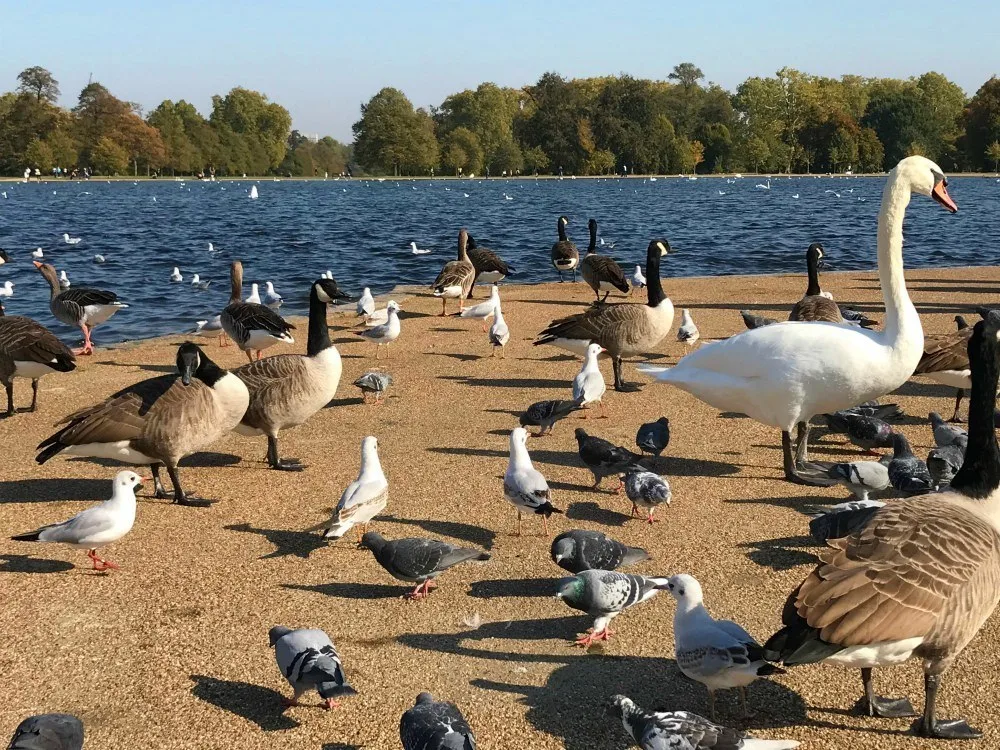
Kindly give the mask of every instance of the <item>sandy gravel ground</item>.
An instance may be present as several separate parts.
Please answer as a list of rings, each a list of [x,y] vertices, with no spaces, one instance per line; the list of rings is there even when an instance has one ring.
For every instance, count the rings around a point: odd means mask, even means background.
[[[303,474],[271,472],[263,462],[265,441],[231,436],[183,463],[188,488],[220,502],[202,510],[175,506],[143,495],[133,533],[105,551],[122,569],[107,575],[91,573],[85,554],[60,546],[12,542],[7,537],[65,517],[108,495],[115,464],[59,458],[37,467],[32,449],[61,417],[137,380],[171,371],[177,337],[99,351],[74,373],[43,380],[40,411],[0,421],[0,685],[0,739],[28,714],[53,710],[75,712],[87,723],[87,748],[313,748],[397,748],[399,717],[422,689],[459,703],[484,748],[625,748],[625,734],[602,709],[608,695],[621,691],[647,707],[706,711],[705,690],[680,676],[672,657],[673,602],[666,593],[616,619],[617,634],[604,649],[584,654],[569,641],[592,623],[552,597],[562,572],[550,562],[540,522],[529,518],[524,538],[513,537],[514,513],[501,494],[508,433],[521,409],[539,399],[568,396],[578,361],[530,342],[550,319],[574,312],[591,296],[587,287],[567,283],[502,289],[511,337],[505,361],[491,359],[479,322],[437,317],[439,302],[422,294],[403,296],[403,333],[385,366],[397,382],[384,406],[365,406],[350,381],[374,364],[374,348],[351,333],[351,318],[330,315],[346,369],[336,400],[307,424],[283,436],[282,451],[310,465]],[[782,602],[814,560],[804,506],[847,499],[845,490],[804,489],[779,481],[779,434],[746,419],[721,414],[665,384],[648,384],[640,394],[607,394],[608,420],[567,420],[528,447],[567,515],[554,517],[554,529],[596,528],[653,554],[636,572],[659,574],[689,572],[701,579],[712,614],[737,620],[762,641],[778,627]],[[360,440],[376,434],[391,492],[386,516],[374,526],[387,537],[426,535],[489,548],[493,560],[452,569],[425,603],[401,601],[405,588],[346,540],[331,545],[303,530],[322,522],[358,469]],[[834,667],[804,667],[752,687],[753,730],[763,737],[795,737],[811,748],[918,748],[930,744],[906,735],[908,721],[856,718],[848,713],[860,693],[858,674]],[[573,429],[580,424],[610,440],[632,446],[637,426],[664,414],[671,418],[673,438],[662,467],[675,496],[654,527],[629,518],[627,501],[613,494],[611,480],[597,493],[578,458]],[[323,628],[334,638],[358,694],[331,713],[312,705],[283,711],[278,699],[289,693],[266,641],[274,624]],[[705,340],[741,331],[740,308],[782,317],[806,287],[803,276],[666,279],[665,289],[679,307],[690,307]],[[987,733],[981,748],[1000,743],[996,679],[997,620],[992,618],[943,682],[941,717],[964,716]],[[1000,271],[985,268],[909,272],[907,282],[930,333],[951,330],[953,314],[1000,301]],[[893,396],[910,415],[901,425],[920,455],[932,445],[927,410],[951,413],[952,389],[915,381]],[[879,318],[882,302],[873,273],[830,273],[823,287]],[[923,702],[919,664],[876,672],[879,693]],[[815,450],[820,459],[851,459],[858,451],[829,436]],[[210,344],[208,353],[226,367],[241,364],[240,352]],[[736,695],[720,694],[721,721],[738,724]],[[651,359],[673,364],[685,348],[671,338]],[[19,381],[18,403],[26,406],[31,388]],[[476,613],[483,623],[475,630],[462,623]]]

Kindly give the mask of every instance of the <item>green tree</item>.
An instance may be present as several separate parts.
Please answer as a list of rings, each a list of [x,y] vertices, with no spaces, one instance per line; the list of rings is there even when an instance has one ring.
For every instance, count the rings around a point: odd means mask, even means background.
[[[541,147],[536,146],[526,149],[523,153],[523,163],[525,172],[529,174],[538,174],[547,170],[550,165],[550,159]]]
[[[1000,170],[1000,141],[993,141],[987,148],[985,152],[986,158],[993,162],[995,174]]]
[[[96,174],[111,175],[126,174],[129,163],[129,155],[127,151],[105,135],[92,147],[90,154],[90,162]]]
[[[482,172],[484,154],[479,140],[476,134],[466,127],[457,127],[450,132],[442,145],[441,158],[442,164],[454,174],[477,174]]]
[[[682,86],[686,88],[691,88],[697,85],[700,80],[704,78],[704,74],[701,69],[692,63],[688,62],[684,62],[674,66],[673,70],[668,76],[669,79],[676,81]]]
[[[46,142],[49,146],[52,152],[54,164],[65,169],[70,168],[77,164],[78,156],[77,144],[71,135],[64,128],[60,128],[50,133],[46,138]]]
[[[36,137],[29,143],[24,156],[27,166],[38,169],[45,173],[51,170],[54,165],[54,160],[52,151],[48,144]]]
[[[214,96],[210,122],[220,130],[224,127],[232,132],[231,142],[242,141],[240,151],[249,155],[246,161],[247,173],[262,174],[277,168],[284,158],[291,126],[291,117],[287,109],[276,103],[270,102],[266,95],[237,86],[224,96]]]
[[[963,120],[965,132],[962,141],[962,146],[967,164],[973,169],[986,171],[986,151],[993,142],[1000,141],[1000,78],[994,76],[983,84],[969,102],[964,111]]]
[[[58,82],[48,70],[40,66],[32,66],[18,74],[18,92],[33,95],[38,103],[44,101],[54,105],[60,94]]]
[[[689,149],[692,167],[692,173],[696,173],[698,165],[704,161],[704,157],[705,149],[703,144],[699,140],[695,140],[689,143]]]
[[[438,163],[439,149],[435,136],[433,119],[425,112],[415,109],[402,92],[393,88],[383,88],[363,106],[361,119],[352,126],[355,137],[354,154],[359,163],[366,169],[381,173],[404,174],[425,174]]]
[[[870,128],[861,128],[858,137],[858,159],[859,171],[870,173],[884,171],[884,149],[875,131]]]

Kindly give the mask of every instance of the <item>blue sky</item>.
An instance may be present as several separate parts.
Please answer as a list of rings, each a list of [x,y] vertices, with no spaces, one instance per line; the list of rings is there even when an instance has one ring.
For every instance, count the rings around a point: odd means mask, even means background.
[[[6,2],[0,17],[0,90],[13,89],[17,72],[35,63],[49,68],[60,82],[64,104],[71,105],[90,74],[120,97],[152,108],[165,98],[189,100],[207,115],[211,96],[239,85],[259,90],[289,108],[296,128],[348,140],[361,103],[386,84],[401,88],[417,106],[439,104],[446,95],[488,80],[513,87],[532,82],[548,69],[574,77],[626,72],[641,77],[664,78],[676,62],[695,61],[710,79],[731,89],[749,75],[768,75],[785,65],[822,75],[854,74],[905,77],[935,69],[972,92],[1000,68],[1000,1],[967,0],[962,3],[921,0],[838,0],[832,3],[752,2],[595,1],[489,2],[484,1],[336,2],[313,0],[171,1],[154,3],[116,0]]]

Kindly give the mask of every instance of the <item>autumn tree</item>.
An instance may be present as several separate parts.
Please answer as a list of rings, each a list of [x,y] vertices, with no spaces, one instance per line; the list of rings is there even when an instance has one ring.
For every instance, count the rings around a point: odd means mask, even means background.
[[[18,83],[17,92],[33,95],[38,103],[43,101],[53,104],[57,101],[60,94],[58,82],[48,70],[40,66],[34,66],[23,70],[17,77]]]

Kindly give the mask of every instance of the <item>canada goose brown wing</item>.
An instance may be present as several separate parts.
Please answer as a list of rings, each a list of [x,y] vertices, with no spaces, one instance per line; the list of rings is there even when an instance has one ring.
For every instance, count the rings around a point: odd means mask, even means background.
[[[628,292],[630,287],[628,281],[618,263],[608,256],[592,253],[586,256],[581,262],[582,273],[586,281],[595,291],[599,291],[601,282],[609,283],[622,292]]]
[[[968,342],[973,329],[969,327],[952,333],[925,337],[924,352],[913,374],[921,374],[948,371],[955,371],[968,370],[970,366],[968,354]]]
[[[809,295],[804,297],[795,304],[789,316],[789,321],[816,321],[840,323],[844,322],[839,306],[832,300],[819,295]]]
[[[141,435],[134,442],[135,447],[144,454],[153,457],[158,456],[178,458],[201,448],[205,443],[204,436],[217,433],[217,423],[221,416],[218,409],[213,389],[198,379],[193,379],[187,387],[177,377],[175,382],[155,401],[146,413]]]
[[[276,411],[283,412],[291,406],[298,390],[297,381],[305,372],[305,359],[299,355],[279,355],[266,358],[243,366],[232,372],[246,384],[250,397],[249,405],[241,423],[259,429],[270,423],[270,414]]]
[[[984,602],[975,594],[976,582],[985,572],[995,580],[1000,576],[1000,536],[989,523],[962,506],[944,500],[940,495],[897,501],[884,506],[862,530],[846,538],[827,542],[830,548],[819,555],[821,562],[796,593],[794,605],[798,614],[819,631],[822,641],[844,647],[919,637],[927,638],[949,627],[978,629],[982,621],[965,623],[988,604],[983,620],[996,602]]]
[[[616,304],[597,304],[593,305],[584,312],[554,321],[542,332],[540,343],[557,338],[595,341],[614,354],[620,348],[625,348],[640,341],[651,331],[647,305],[626,303]]]
[[[493,251],[486,248],[471,248],[466,251],[470,260],[474,268],[476,273],[491,272],[501,273],[505,275],[509,275],[510,271],[508,264]]]
[[[551,258],[553,262],[561,260],[566,261],[576,260],[579,256],[579,252],[575,244],[568,240],[559,240],[553,244],[551,251]]]
[[[451,286],[470,286],[475,275],[475,269],[471,262],[455,260],[447,263],[437,277],[432,285],[432,289],[442,289]]]
[[[13,361],[34,362],[48,366],[55,370],[66,372],[75,369],[75,357],[70,349],[57,338],[52,332],[32,319],[21,316],[0,317],[0,350]]]

